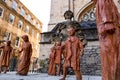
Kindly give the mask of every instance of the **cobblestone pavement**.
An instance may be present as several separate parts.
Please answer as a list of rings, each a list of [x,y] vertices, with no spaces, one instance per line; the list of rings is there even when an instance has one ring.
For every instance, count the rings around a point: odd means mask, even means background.
[[[63,75],[59,76],[49,76],[48,74],[40,73],[29,73],[28,76],[22,76],[14,74],[17,72],[8,72],[7,74],[1,73],[0,76],[0,80],[58,80],[63,77],[61,76]],[[97,76],[98,77],[88,76],[83,76],[83,80],[101,80],[101,77]],[[66,80],[76,80],[75,76],[73,75],[67,75],[67,76]]]

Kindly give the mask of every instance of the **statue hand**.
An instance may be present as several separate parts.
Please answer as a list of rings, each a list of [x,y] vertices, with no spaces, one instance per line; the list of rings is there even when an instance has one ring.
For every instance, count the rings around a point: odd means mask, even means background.
[[[112,34],[115,33],[115,29],[110,29],[112,30],[108,30],[108,33]]]
[[[97,0],[90,0],[93,1],[96,5],[97,1]]]

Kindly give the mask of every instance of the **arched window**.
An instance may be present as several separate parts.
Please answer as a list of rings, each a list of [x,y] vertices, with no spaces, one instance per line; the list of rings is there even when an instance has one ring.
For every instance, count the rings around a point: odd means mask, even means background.
[[[17,5],[18,5],[16,1],[13,1],[12,4],[12,8],[15,10],[17,10]]]
[[[26,33],[29,33],[29,26],[26,26]]]
[[[20,20],[18,23],[18,28],[20,28],[21,29],[23,25],[23,22]]]
[[[20,13],[23,17],[25,15],[25,11],[22,7]]]
[[[92,9],[88,11],[85,13],[84,14],[82,17],[82,20],[85,21],[95,21],[96,20],[95,13],[96,8],[92,8]]]
[[[14,20],[15,16],[11,14],[9,16],[9,22],[13,24],[14,22]]]
[[[30,21],[31,19],[31,17],[28,13],[28,17],[27,20]]]

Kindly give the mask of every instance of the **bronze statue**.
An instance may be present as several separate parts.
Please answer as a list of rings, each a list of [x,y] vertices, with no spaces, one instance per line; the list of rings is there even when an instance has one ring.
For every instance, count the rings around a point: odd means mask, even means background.
[[[57,75],[60,75],[61,63],[62,53],[62,49],[61,42],[56,42],[55,51],[55,59],[54,64],[55,62],[56,69],[55,69],[57,73]]]
[[[100,44],[101,56],[102,72],[102,80],[120,80],[120,74],[118,75],[116,74],[120,73],[120,69],[118,69],[118,66],[120,66],[120,65],[117,65],[120,63],[118,55],[119,55],[118,49],[119,51],[118,47],[120,43],[120,38],[117,38],[120,36],[116,35],[116,34],[118,30],[117,28],[119,23],[118,20],[119,22],[119,14],[117,8],[114,3],[113,0],[92,0],[96,5],[96,19],[98,32]]]
[[[63,66],[63,78],[59,80],[65,80],[67,73],[67,69],[68,67],[72,67],[72,68],[74,71],[76,76],[76,80],[82,80],[82,76],[80,70],[80,58],[83,54],[84,49],[82,43],[79,39],[79,38],[75,36],[75,30],[76,29],[72,28],[71,24],[69,29],[68,33],[69,31],[69,36],[67,40],[66,40],[64,45],[63,46],[64,49],[66,53],[65,60]]]
[[[49,64],[48,71],[48,75],[55,75],[55,66],[54,62],[55,58],[55,45],[51,48],[51,52],[49,58]]]
[[[3,52],[0,57],[0,72],[1,74],[1,69],[4,68],[5,69],[4,73],[6,73],[9,66],[10,60],[10,58],[13,53],[13,48],[11,46],[11,41],[7,41],[6,43],[8,43],[4,46],[1,46],[0,49],[2,49],[2,53]]]
[[[22,75],[27,75],[29,70],[30,62],[31,57],[32,53],[32,46],[30,42],[29,43],[29,39],[27,35],[23,35],[22,38],[24,41],[22,45],[22,47],[21,51],[18,52],[21,53],[22,52],[21,56],[19,60],[17,72],[17,74]]]

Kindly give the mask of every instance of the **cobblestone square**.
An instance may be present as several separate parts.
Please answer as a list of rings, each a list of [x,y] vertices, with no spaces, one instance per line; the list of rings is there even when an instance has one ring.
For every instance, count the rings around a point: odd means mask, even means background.
[[[24,76],[16,75],[16,72],[8,72],[7,74],[1,73],[0,76],[0,80],[58,80],[63,77],[61,76],[63,75],[59,76],[49,76],[48,74],[42,73],[29,73],[28,76]],[[97,77],[93,76],[83,76],[83,80],[101,80],[101,77],[99,76],[95,76]],[[67,75],[67,76],[66,80],[76,80],[75,75]]]

